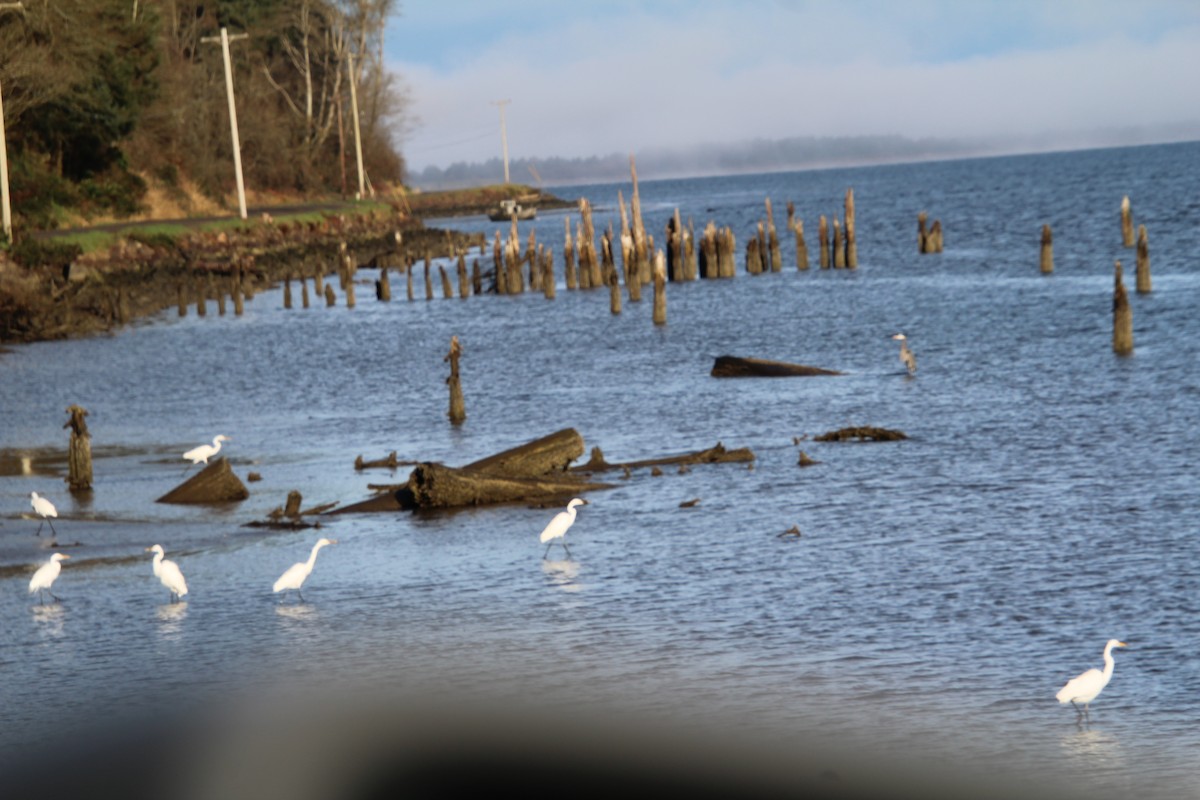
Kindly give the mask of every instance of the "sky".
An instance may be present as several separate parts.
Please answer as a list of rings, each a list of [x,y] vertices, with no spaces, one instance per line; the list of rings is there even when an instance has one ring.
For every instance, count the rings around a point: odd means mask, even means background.
[[[1089,131],[1138,131],[1142,140],[1200,139],[1200,0],[642,0],[403,0],[385,34],[385,58],[407,91],[410,103],[398,137],[411,171],[501,156],[499,99],[504,101],[510,157],[583,157],[671,146],[810,136],[901,135],[911,137],[1049,136],[1070,143]]]

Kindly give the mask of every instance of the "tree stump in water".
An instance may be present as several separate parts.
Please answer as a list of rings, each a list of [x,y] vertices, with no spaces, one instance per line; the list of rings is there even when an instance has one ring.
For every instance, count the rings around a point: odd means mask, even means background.
[[[724,355],[716,358],[710,376],[720,378],[781,377],[829,375],[842,375],[840,372],[804,365],[753,358],[746,358]]]
[[[443,360],[450,362],[450,375],[447,379],[450,395],[448,416],[452,425],[461,425],[466,419],[465,404],[461,386],[459,370],[459,360],[463,351],[456,335],[451,338],[450,350]]]
[[[297,490],[293,490],[289,492],[283,513],[285,517],[295,518],[300,516],[300,512],[302,500],[302,494]]]
[[[901,431],[869,426],[860,426],[844,428],[814,437],[813,441],[824,442],[859,441],[895,441],[909,438]]]
[[[91,491],[93,476],[90,442],[90,437],[84,417],[88,415],[88,411],[77,405],[71,405],[65,411],[72,416],[63,427],[71,429],[69,444],[68,465],[69,470],[67,479],[70,491]]]
[[[155,502],[178,504],[195,504],[216,503],[245,500],[250,493],[232,471],[226,458],[221,457],[208,465],[203,470],[155,501]]]

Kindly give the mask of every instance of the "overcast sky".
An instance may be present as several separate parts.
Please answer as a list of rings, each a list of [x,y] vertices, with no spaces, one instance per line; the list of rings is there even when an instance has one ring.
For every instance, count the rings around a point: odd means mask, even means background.
[[[410,127],[400,140],[411,170],[500,156],[499,109],[491,102],[505,98],[510,157],[571,157],[633,152],[656,146],[795,136],[898,134],[914,137],[1073,133],[1099,128],[1179,126],[1200,138],[1200,0],[690,0],[402,0],[401,11],[388,26],[385,55],[406,85],[411,99]]]

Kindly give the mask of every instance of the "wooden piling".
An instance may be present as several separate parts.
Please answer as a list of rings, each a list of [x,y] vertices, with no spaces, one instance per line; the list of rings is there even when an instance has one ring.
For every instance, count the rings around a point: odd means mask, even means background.
[[[506,282],[504,272],[505,268],[504,264],[503,255],[504,251],[499,230],[494,233],[494,239],[492,252],[494,272],[497,294],[506,294]]]
[[[470,294],[470,281],[465,258],[465,251],[460,251],[458,257],[456,267],[459,284],[459,296],[462,300],[468,298]]]
[[[459,364],[462,351],[458,338],[455,334],[451,339],[449,352],[444,358],[444,362],[450,362],[450,375],[446,381],[449,387],[449,407],[448,416],[452,425],[460,425],[466,420],[465,405],[460,379]]]
[[[320,267],[315,272],[313,277],[314,285],[314,295],[319,298],[324,294],[324,286],[323,277]]]
[[[932,224],[929,235],[930,243],[929,252],[934,253],[942,253],[944,244],[943,237],[943,231],[940,219],[935,219]]]
[[[293,490],[288,493],[283,515],[288,518],[293,519],[297,518],[301,515],[302,495],[298,490]]]
[[[610,291],[610,313],[613,315],[619,315],[622,309],[622,305],[619,276],[615,268],[608,274],[608,283]]]
[[[232,290],[232,294],[234,306],[234,314],[239,317],[243,315],[244,311],[244,297],[240,282],[235,282]]]
[[[1130,355],[1133,351],[1132,311],[1123,282],[1121,261],[1117,260],[1115,266],[1113,312],[1113,351],[1119,355]]]
[[[443,266],[439,264],[438,268],[440,275],[444,299],[450,299],[454,296],[452,284],[449,278],[448,274]]]
[[[283,305],[285,309],[292,309],[293,305],[293,302],[291,286],[291,279],[289,275],[288,277],[285,277],[285,282],[283,300]]]
[[[426,301],[432,301],[434,296],[431,269],[431,257],[427,252],[424,259],[424,271],[425,293]]]
[[[834,268],[844,268],[847,266],[846,262],[845,241],[843,232],[841,226],[840,220],[835,217],[833,224],[833,260]]]
[[[356,304],[355,283],[351,278],[347,283],[345,291],[345,304],[348,309],[353,309]]]
[[[472,263],[472,277],[471,275],[473,293],[476,295],[482,294],[482,277],[480,263],[478,259],[475,259]]]
[[[327,307],[333,307],[336,303],[336,296],[332,284],[326,283],[324,289],[324,294]]]
[[[797,270],[809,270],[809,257],[804,236],[803,221],[797,218],[792,226],[795,236],[796,246]]]
[[[782,268],[782,260],[776,228],[774,221],[772,204],[770,199],[766,198],[765,202],[767,230],[766,248],[764,252],[764,259],[767,263],[771,272],[779,272]]]
[[[414,263],[411,257],[406,260],[406,267],[405,271],[406,275],[406,286],[407,300],[411,302],[415,299],[413,284],[413,269]]]
[[[830,248],[828,223],[825,215],[820,215],[818,222],[818,241],[819,265],[821,269],[828,269],[831,267],[830,256]]]
[[[693,220],[690,216],[685,234],[684,243],[685,271],[687,280],[692,281],[697,280],[697,250],[695,238],[695,232]]]
[[[1053,257],[1052,234],[1051,228],[1048,224],[1044,224],[1042,228],[1041,237],[1040,266],[1040,270],[1042,274],[1052,274],[1054,269]]]
[[[794,202],[790,201],[787,204],[787,229],[794,232],[795,228],[795,209]]]
[[[855,206],[853,189],[849,188],[846,193],[845,200],[845,246],[846,252],[845,256],[847,268],[856,269],[858,264],[857,253],[855,223]]]
[[[569,217],[564,217],[565,230],[564,249],[564,269],[566,288],[569,290],[574,290],[578,287],[575,264],[575,252],[571,232],[571,223]]]
[[[762,272],[762,258],[760,250],[760,243],[761,237],[754,237],[749,239],[746,246],[745,261],[745,269],[748,274],[755,275]],[[760,233],[762,229],[762,223],[758,223]]]
[[[92,490],[93,473],[90,443],[90,436],[85,419],[89,412],[74,403],[65,410],[71,417],[62,428],[70,428],[68,459],[68,480],[69,490],[73,492],[88,491]]]
[[[542,257],[542,272],[541,283],[544,295],[546,299],[553,300],[556,298],[556,279],[554,271],[552,248],[545,248]]]
[[[928,247],[927,214],[924,210],[918,213],[918,252],[922,254],[929,252]]]
[[[1120,209],[1122,238],[1124,247],[1130,248],[1135,246],[1134,231],[1132,217],[1130,200],[1128,196],[1124,196],[1122,200]]]
[[[1151,292],[1151,278],[1147,231],[1144,225],[1139,225],[1136,244],[1136,262],[1135,285],[1138,294],[1147,294]]]
[[[653,310],[653,325],[665,325],[667,320],[666,293],[666,269],[665,256],[662,250],[658,250],[654,257],[654,287]]]
[[[380,268],[380,276],[376,282],[376,290],[377,300],[384,302],[389,302],[391,298],[390,280],[386,266]],[[305,290],[305,299],[307,308],[307,290]]]
[[[630,168],[633,187],[630,202],[630,207],[634,254],[634,261],[638,268],[637,273],[642,284],[649,283],[652,278],[651,271],[650,254],[654,251],[649,247],[641,213],[640,194],[634,154],[630,154]]]
[[[718,255],[719,273],[721,278],[732,278],[736,276],[734,255],[736,247],[736,238],[731,227],[727,226],[720,233],[718,239]]]

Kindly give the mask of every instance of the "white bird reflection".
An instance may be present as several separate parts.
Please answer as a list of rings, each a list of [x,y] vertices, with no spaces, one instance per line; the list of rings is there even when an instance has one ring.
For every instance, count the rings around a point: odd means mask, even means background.
[[[64,606],[59,603],[48,605],[37,605],[31,607],[33,621],[43,635],[56,638],[62,636],[64,628],[65,612]]]
[[[1107,770],[1120,770],[1124,759],[1123,749],[1118,738],[1111,733],[1081,726],[1076,730],[1062,737],[1061,744],[1065,753],[1069,756],[1092,765],[1102,765]]]
[[[182,621],[186,618],[188,605],[186,601],[160,605],[156,607],[156,617],[160,624],[159,631],[164,638],[177,638],[182,631]]]
[[[307,603],[298,603],[287,605],[275,605],[275,611],[278,616],[288,620],[302,621],[315,618],[316,614],[316,609],[314,605]]]
[[[556,561],[542,560],[541,568],[551,585],[563,591],[572,593],[581,591],[584,586],[576,581],[581,567],[578,561],[572,560],[560,560]]]

